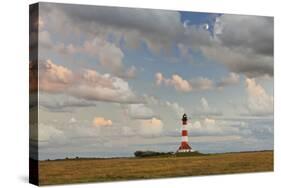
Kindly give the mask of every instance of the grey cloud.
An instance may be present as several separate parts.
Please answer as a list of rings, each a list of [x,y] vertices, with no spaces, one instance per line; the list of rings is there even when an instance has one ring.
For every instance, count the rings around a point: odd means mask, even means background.
[[[242,47],[251,49],[258,54],[273,56],[273,18],[271,17],[252,16],[236,15],[227,14],[220,17],[219,18],[222,24],[222,30],[221,34],[217,35],[220,39],[224,46],[232,48]]]
[[[247,76],[248,77],[256,77],[268,75],[269,76],[273,76],[273,57],[254,53],[253,52],[248,50],[241,47],[236,49],[230,49],[221,45],[217,45],[213,44],[215,45],[211,47],[202,47],[201,49],[204,55],[225,65],[231,71],[237,73],[241,73]]]
[[[126,8],[112,7],[90,6],[85,6],[81,5],[76,6],[70,5],[65,5],[61,8],[73,19],[74,22],[85,22],[90,23],[94,21],[99,23],[103,25],[107,25],[114,26],[120,28],[124,28],[128,29],[139,30],[145,33],[159,34],[159,32],[169,35],[175,36],[177,31],[182,29],[180,20],[178,19],[180,15],[177,11],[156,10],[148,9]]]
[[[224,15],[217,17],[214,27],[214,36],[212,37],[205,32],[199,27],[199,31],[187,38],[191,40],[195,38],[197,40],[189,41],[185,41],[181,47],[182,51],[186,53],[186,49],[200,49],[204,56],[205,56],[221,63],[227,67],[232,72],[241,73],[249,77],[257,77],[266,75],[273,76],[273,42],[274,38],[273,29],[273,18],[269,17],[236,15],[224,14]],[[194,28],[187,28],[186,35],[188,36]],[[195,36],[198,35],[198,40]]]
[[[148,9],[123,8],[115,7],[84,6],[80,5],[53,4],[45,4],[41,7],[43,13],[45,12],[53,16],[60,16],[61,20],[56,20],[62,24],[54,23],[52,22],[57,21],[53,18],[47,18],[53,25],[51,29],[55,31],[63,31],[68,28],[75,33],[84,33],[84,35],[89,36],[94,34],[100,36],[105,36],[110,33],[113,33],[118,40],[122,37],[126,42],[132,46],[138,46],[141,41],[145,41],[150,48],[156,51],[162,48],[170,48],[170,45],[174,42],[171,38],[179,41],[181,36],[183,35],[184,30],[180,20],[180,16],[179,12],[175,11],[156,10]]]
[[[218,17],[214,27],[214,35],[202,26],[198,26],[186,24],[185,28],[181,22],[179,12],[175,11],[144,9],[109,7],[57,4],[42,4],[42,13],[48,13],[49,17],[45,17],[52,26],[47,27],[54,33],[61,33],[63,38],[67,29],[71,34],[79,34],[85,38],[92,39],[93,36],[106,38],[107,35],[113,35],[117,43],[123,38],[125,43],[133,47],[138,47],[140,42],[145,42],[151,51],[159,51],[162,49],[170,49],[173,44],[179,44],[191,49],[200,50],[204,56],[215,60],[223,64],[232,72],[241,73],[249,77],[257,77],[266,75],[273,76],[273,18],[269,17],[251,16],[245,16],[225,14]]]
[[[58,112],[73,112],[75,108],[84,107],[94,107],[96,106],[95,102],[82,99],[75,98],[67,95],[61,95],[55,94],[57,95],[47,94],[42,94],[41,92],[40,96],[39,105],[49,110],[49,111]]]
[[[240,76],[238,74],[234,73],[229,73],[229,75],[227,77],[223,78],[218,82],[217,81],[216,85],[218,88],[222,88],[228,86],[238,84],[240,80]]]
[[[230,71],[244,74],[248,77],[257,77],[266,75],[273,76],[273,38],[274,40],[273,31],[273,18],[269,17],[234,15],[226,14],[217,18],[219,21],[215,23],[219,28],[212,43],[212,47],[206,46],[201,46],[201,50],[206,56],[218,61],[228,67]]]

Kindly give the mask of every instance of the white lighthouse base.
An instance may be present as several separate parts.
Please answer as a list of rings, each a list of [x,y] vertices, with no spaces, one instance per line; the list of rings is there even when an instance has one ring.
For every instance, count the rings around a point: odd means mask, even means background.
[[[176,152],[180,153],[184,153],[191,152],[196,152],[194,150],[190,149],[181,149]]]

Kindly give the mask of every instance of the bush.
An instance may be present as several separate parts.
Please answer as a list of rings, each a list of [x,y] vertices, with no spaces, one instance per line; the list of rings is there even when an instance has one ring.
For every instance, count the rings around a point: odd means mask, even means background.
[[[137,151],[134,153],[135,157],[145,157],[160,156],[167,155],[171,155],[174,153],[172,152],[163,152],[147,151]]]

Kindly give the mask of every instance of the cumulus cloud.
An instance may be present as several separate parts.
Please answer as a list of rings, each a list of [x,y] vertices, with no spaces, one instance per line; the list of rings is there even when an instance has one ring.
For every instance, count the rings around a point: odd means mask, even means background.
[[[40,32],[39,33],[39,42],[40,48],[45,49],[50,49],[60,54],[67,55],[81,54],[85,54],[89,56],[97,59],[101,66],[105,68],[113,74],[120,77],[127,78],[134,78],[136,74],[136,67],[133,66],[127,69],[125,67],[123,63],[124,54],[120,47],[113,43],[112,43],[105,39],[97,37],[91,40],[87,40],[81,45],[76,45],[71,43],[67,45],[61,42],[54,42],[51,38],[50,33],[45,30]]]
[[[188,80],[183,79],[182,77],[176,74],[172,75],[172,77],[170,78],[165,78],[163,74],[159,72],[155,74],[155,82],[157,86],[159,86],[163,84],[169,86],[173,86],[176,90],[184,92],[197,91],[207,90],[211,90],[217,88],[217,89],[221,89],[225,87],[234,85],[239,83],[241,77],[237,74],[232,72],[231,71],[227,77],[223,77],[220,81],[216,82],[210,79],[203,77],[199,77]]]
[[[273,110],[274,101],[273,96],[270,96],[260,84],[256,83],[256,81],[257,80],[253,79],[246,78],[245,80],[247,95],[248,93],[247,110],[248,108],[249,115],[272,115],[274,108]]]
[[[57,92],[64,91],[69,85],[73,80],[74,76],[72,72],[72,71],[65,67],[55,64],[50,60],[46,60],[46,62],[39,63],[39,89],[44,91],[51,92]]]
[[[232,72],[226,77],[221,79],[221,81],[220,81],[216,84],[218,88],[223,88],[227,86],[235,85],[235,84],[239,83],[240,79],[240,76],[237,74]]]
[[[183,79],[183,78],[176,74],[175,74],[171,76],[173,77],[172,78],[167,80],[167,84],[170,85],[174,86],[176,90],[181,91],[187,92],[191,90],[192,88],[192,87],[188,81]]]
[[[152,106],[155,106],[157,109],[160,108],[164,107],[167,108],[176,114],[177,117],[181,117],[185,111],[185,109],[182,105],[177,102],[173,101],[164,101],[158,98],[158,97],[146,95],[144,97],[146,104],[148,104]]]
[[[238,48],[242,47],[246,49],[250,49],[256,53],[260,54],[269,55],[273,55],[273,18],[271,17],[252,16],[238,15],[225,14],[217,18],[216,24],[218,24],[220,29],[216,29],[216,37],[218,37],[225,47],[226,46],[232,48]],[[218,34],[217,30],[220,30],[219,34]]]
[[[155,74],[156,83],[157,85],[161,85],[162,83],[166,84],[164,85],[173,86],[176,90],[184,92],[188,92],[192,90],[192,87],[188,81],[183,79],[182,77],[176,74],[172,75],[173,76],[169,79],[170,78],[164,78],[164,77],[161,72],[160,74],[159,72]]]
[[[250,16],[225,14],[217,18],[215,25],[215,39],[212,46],[201,46],[201,49],[204,55],[217,61],[225,65],[229,68],[230,71],[237,73],[242,73],[248,77],[273,76],[273,18],[269,17]]]
[[[119,72],[123,65],[122,60],[124,56],[124,55],[120,48],[118,48],[115,44],[107,42],[107,41],[96,37],[92,42],[86,41],[81,49],[80,47],[80,51],[85,52],[90,55],[98,58],[101,65],[107,68],[113,72]]]
[[[214,26],[213,37],[209,32],[209,37],[205,37],[206,33],[201,33],[199,32],[196,34],[202,37],[190,44],[186,41],[182,41],[179,47],[181,54],[185,57],[189,57],[188,54],[190,50],[195,49],[201,51],[204,56],[209,59],[212,59],[224,65],[232,72],[239,74],[243,74],[249,77],[273,76],[273,17],[267,17],[253,16],[237,15],[224,14],[216,17],[213,28]],[[188,33],[190,33],[191,28],[186,28]]]
[[[110,74],[101,74],[93,70],[86,70],[82,75],[81,80],[78,84],[73,87],[69,88],[69,92],[74,96],[82,98],[89,100],[94,100],[110,102],[121,103],[141,103],[143,102],[141,98],[136,96],[129,86],[128,82],[120,78],[111,76]]]
[[[208,90],[213,89],[214,85],[213,81],[207,78],[202,77],[198,77],[200,78],[197,78],[190,80],[190,82],[192,86],[193,89],[196,90]]]
[[[131,66],[126,72],[125,75],[120,75],[122,78],[122,76],[126,78],[135,78],[137,73],[137,70],[135,66]]]
[[[65,38],[65,29],[71,33],[92,40],[94,36],[103,40],[110,36],[115,44],[119,44],[121,40],[127,45],[134,48],[138,47],[141,42],[144,42],[152,52],[166,51],[174,44],[181,44],[179,49],[184,49],[200,50],[205,57],[213,59],[223,64],[232,72],[244,74],[249,77],[257,77],[266,75],[273,76],[273,18],[268,17],[237,15],[224,14],[215,16],[216,21],[208,26],[214,28],[212,33],[206,29],[206,24],[199,25],[186,24],[182,24],[180,12],[175,11],[140,9],[129,8],[84,6],[70,5],[50,5],[46,3],[40,7],[42,15],[49,15],[42,18],[50,31],[50,32],[60,34],[62,38]],[[118,64],[118,60],[115,64]]]
[[[145,136],[156,136],[161,134],[163,129],[163,123],[160,119],[154,118],[152,118],[148,120],[140,120],[140,127],[139,131],[140,135]]]
[[[238,138],[239,140],[245,138],[252,136],[250,137],[256,137],[257,135],[255,130],[256,130],[255,124],[253,121],[237,119],[220,119],[207,117],[203,117],[205,118],[197,119],[193,123],[191,119],[188,124],[188,128],[189,134],[192,140],[192,142],[217,142],[219,137],[219,139],[225,139],[225,141],[231,141],[227,139],[229,136]],[[177,137],[179,137],[180,133],[179,130],[177,131],[168,133],[168,136]],[[271,134],[267,131],[265,131],[266,136]],[[263,124],[262,127],[264,126]]]
[[[163,73],[159,73],[159,72],[155,74],[156,83],[157,85],[161,85],[163,81],[164,83],[165,81],[165,79],[163,75],[161,74]]]
[[[95,117],[93,120],[93,125],[96,126],[111,126],[113,124],[111,120],[110,119],[106,119],[103,117]]]
[[[101,74],[96,71],[92,69],[86,69],[81,73],[73,72],[69,69],[60,65],[55,64],[49,60],[45,62],[40,63],[40,67],[39,87],[41,91],[61,93],[66,93],[77,98],[81,98],[87,100],[93,100],[109,102],[122,103],[141,103],[142,99],[135,94],[131,89],[126,81],[118,77],[111,76],[110,74]]]
[[[231,72],[227,77],[223,78],[215,84],[214,81],[204,77],[200,77],[189,80],[184,79],[180,76],[176,74],[172,75],[172,78],[165,78],[162,73],[159,72],[155,74],[155,84],[159,86],[163,84],[169,86],[173,86],[176,90],[180,91],[185,92],[200,90],[210,90],[215,88],[219,88],[220,89],[225,87],[228,86],[234,85],[239,83],[240,77],[238,74]]]
[[[60,137],[64,137],[64,135],[63,131],[53,126],[46,124],[40,123],[38,126],[38,141],[41,142],[47,142],[53,139],[56,139]],[[36,138],[35,136],[34,138]]]
[[[163,84],[169,86],[173,86],[177,91],[186,92],[194,91],[199,90],[209,90],[214,88],[214,84],[213,81],[207,78],[201,77],[195,78],[190,80],[186,80],[179,75],[177,74],[173,74],[171,78],[165,78],[162,73],[159,72],[155,74],[155,79],[156,85],[160,86],[161,85]]]
[[[235,135],[240,134],[240,129],[241,131],[244,125],[244,129],[245,127],[245,122],[235,121],[228,121],[218,120],[211,118],[204,118],[191,124],[189,129],[191,137],[192,136],[218,136]]]
[[[40,96],[39,105],[44,108],[50,111],[55,112],[72,112],[76,109],[82,107],[95,107],[96,105],[94,101],[85,100],[85,99],[78,98],[63,94],[56,94],[56,95],[44,93],[40,93]]]
[[[225,87],[234,85],[239,83],[240,79],[239,75],[233,72],[230,72],[227,77],[222,78],[220,81],[216,82],[207,78],[203,77],[194,78],[190,80],[186,80],[184,79],[180,76],[176,74],[172,75],[172,77],[170,78],[165,78],[163,74],[159,72],[155,74],[155,84],[159,86],[163,84],[169,86],[173,86],[176,90],[184,92],[208,90],[211,90],[216,88],[221,89]]]
[[[243,48],[237,49],[232,49],[218,45],[211,48],[207,47],[209,48],[202,47],[201,49],[205,56],[209,58],[219,62],[225,65],[230,71],[238,73],[242,73],[248,77],[259,77],[267,75],[272,77],[273,75],[273,57],[271,56],[266,56],[259,54],[255,54],[251,52],[248,52],[248,50]]]
[[[200,100],[200,105],[197,109],[196,108],[192,114],[196,116],[221,116],[222,114],[222,112],[213,107],[210,107],[209,103],[206,98],[202,97]]]
[[[191,139],[192,143],[202,150],[204,150],[203,144],[208,151],[214,151],[218,147],[223,150],[219,152],[225,152],[226,148],[230,148],[229,152],[237,149],[237,151],[246,150],[262,150],[269,147],[272,148],[273,140],[273,124],[272,119],[248,119],[244,118],[240,119],[239,118],[227,119],[218,119],[204,118],[195,121],[189,125],[189,132]],[[202,143],[202,146],[197,145],[197,143]],[[221,143],[219,146],[217,145],[220,141]],[[223,149],[220,147],[225,147]]]
[[[171,108],[176,114],[179,118],[180,117],[184,114],[185,110],[184,108],[177,103],[176,102],[172,102],[166,101],[166,103],[165,103],[167,107]]]
[[[204,110],[209,110],[209,105],[207,100],[203,97],[203,99],[202,97],[200,101],[203,109]]]
[[[126,112],[129,116],[130,117],[134,119],[150,119],[154,117],[155,117],[155,115],[152,109],[147,106],[144,104],[129,104],[127,110],[126,108]]]
[[[94,34],[97,36],[105,36],[109,33],[113,33],[117,40],[123,39],[129,47],[135,47],[139,46],[141,41],[144,41],[151,50],[156,52],[164,48],[170,48],[171,41],[170,38],[178,38],[178,34],[183,32],[183,27],[180,18],[179,12],[173,11],[142,9],[129,8],[89,6],[57,5],[50,6],[47,4],[41,7],[42,12],[48,12],[51,16],[45,19],[52,24],[51,30],[62,31],[66,28],[74,32],[71,33],[83,34],[85,36]],[[60,20],[54,18],[60,15]],[[60,23],[52,23],[58,20]],[[159,33],[163,33],[160,36]]]

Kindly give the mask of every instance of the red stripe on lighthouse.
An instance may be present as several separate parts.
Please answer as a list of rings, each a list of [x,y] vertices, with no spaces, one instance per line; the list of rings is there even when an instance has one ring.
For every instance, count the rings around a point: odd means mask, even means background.
[[[182,136],[188,136],[188,134],[187,130],[182,130]]]

